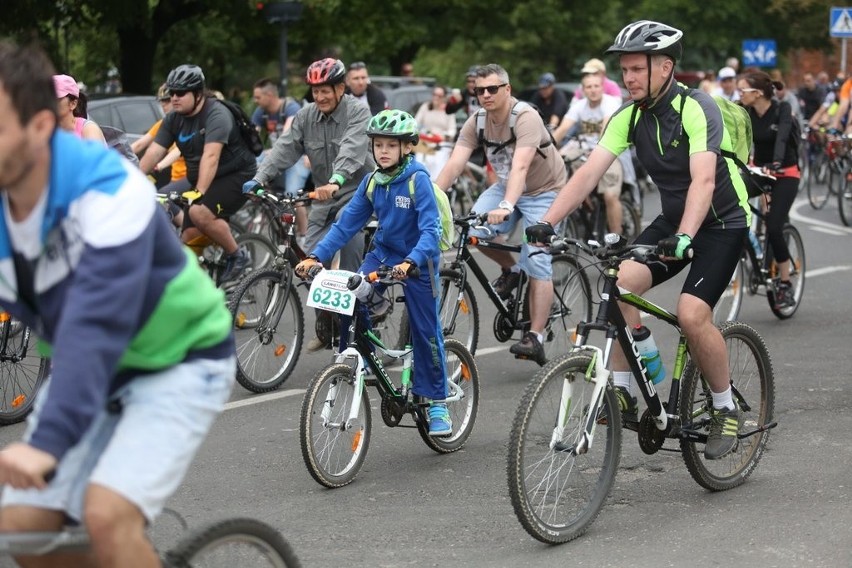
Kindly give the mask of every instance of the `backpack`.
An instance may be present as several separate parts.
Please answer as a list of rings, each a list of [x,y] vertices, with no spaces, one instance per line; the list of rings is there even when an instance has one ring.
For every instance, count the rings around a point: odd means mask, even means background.
[[[108,147],[115,150],[134,165],[139,166],[139,160],[137,156],[133,151],[130,143],[125,132],[112,126],[100,125],[103,134]]]
[[[753,182],[748,174],[747,164],[753,142],[752,124],[748,112],[744,107],[719,95],[713,95],[712,98],[719,108],[723,119],[724,127],[730,138],[733,151],[721,150],[722,156],[731,159],[737,167],[748,188],[750,197],[754,189],[752,188]],[[634,103],[628,131],[628,143],[632,144],[638,106]],[[693,89],[685,88],[681,94],[679,114],[682,118],[685,101]]]
[[[439,247],[442,252],[451,249],[455,239],[455,235],[453,213],[447,193],[430,180],[431,185],[436,199],[439,214],[441,229],[441,233],[439,237]],[[409,179],[408,185],[410,197],[413,205],[415,203],[415,177],[417,173],[416,171]],[[366,195],[371,204],[373,201],[373,194],[375,183],[374,177],[371,175],[366,190]]]
[[[242,139],[249,151],[257,157],[263,152],[263,143],[259,133],[242,107],[238,104],[228,100],[224,100],[214,99],[226,107],[233,117]]]
[[[531,109],[538,113],[537,108],[529,103],[522,101],[518,101],[512,108],[509,119],[510,136],[508,140],[499,143],[487,140],[484,135],[486,114],[485,108],[479,108],[476,112],[476,128],[478,143],[481,146],[492,148],[495,153],[512,144],[517,140],[514,129],[517,119],[522,110]],[[549,140],[539,145],[536,151],[543,159],[545,156],[543,149],[551,145],[556,145],[551,133]]]

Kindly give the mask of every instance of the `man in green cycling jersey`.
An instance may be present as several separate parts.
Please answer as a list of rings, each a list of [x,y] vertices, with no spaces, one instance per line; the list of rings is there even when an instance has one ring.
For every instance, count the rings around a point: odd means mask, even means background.
[[[745,187],[731,159],[722,155],[733,150],[718,106],[710,96],[697,90],[688,90],[673,80],[674,63],[682,56],[681,31],[661,23],[643,20],[630,24],[621,31],[607,52],[619,54],[624,83],[632,98],[614,113],[586,164],[573,175],[539,223],[526,229],[530,243],[548,243],[554,232],[552,227],[577,208],[597,184],[615,159],[633,141],[638,158],[659,187],[663,213],[635,240],[639,244],[657,245],[666,257],[665,263],[647,265],[628,260],[621,265],[618,285],[639,295],[690,267],[678,301],[677,313],[692,356],[710,384],[713,401],[711,428],[705,450],[706,459],[718,459],[735,450],[741,412],[732,397],[725,342],[712,320],[712,309],[726,288],[742,250],[750,216]],[[632,378],[623,352],[615,348],[612,360],[613,376],[625,420],[636,420],[637,404],[631,388]],[[638,309],[620,306],[629,326],[640,324]]]

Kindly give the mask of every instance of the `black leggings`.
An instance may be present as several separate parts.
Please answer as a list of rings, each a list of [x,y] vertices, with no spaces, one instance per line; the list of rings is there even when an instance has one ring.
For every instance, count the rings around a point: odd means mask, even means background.
[[[799,179],[791,177],[780,177],[774,182],[771,194],[771,203],[766,218],[767,239],[772,249],[775,262],[782,263],[790,259],[790,254],[782,233],[783,227],[788,219],[789,212],[798,192]]]

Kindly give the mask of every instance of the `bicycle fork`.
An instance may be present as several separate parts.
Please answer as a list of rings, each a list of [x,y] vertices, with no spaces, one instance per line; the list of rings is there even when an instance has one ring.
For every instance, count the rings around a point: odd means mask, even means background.
[[[572,445],[563,441],[566,425],[573,403],[573,381],[568,378],[564,378],[557,421],[551,436],[550,448],[556,451],[572,453],[578,455],[586,453],[593,443],[595,426],[597,422],[597,418],[609,380],[610,371],[606,369],[603,351],[599,348],[594,346],[583,346],[584,350],[593,351],[591,363],[586,371],[584,381],[595,383],[584,428]]]
[[[359,408],[365,386],[366,369],[362,358],[357,349],[351,346],[338,355],[337,361],[342,362],[350,358],[355,360],[354,372],[355,382],[353,386],[353,396],[350,402],[350,408],[345,422],[339,423],[331,422],[331,413],[337,401],[338,392],[340,388],[339,382],[334,384],[330,385],[321,412],[322,423],[325,428],[347,431],[351,430],[358,417]]]

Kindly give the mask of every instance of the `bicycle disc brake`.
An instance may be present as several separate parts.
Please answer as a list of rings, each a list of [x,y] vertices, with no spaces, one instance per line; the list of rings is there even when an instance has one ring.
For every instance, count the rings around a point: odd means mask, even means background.
[[[641,417],[638,427],[638,439],[640,447],[645,454],[652,455],[658,452],[662,446],[666,436],[664,431],[662,431],[657,428],[654,416],[646,408]]]
[[[505,342],[511,339],[515,328],[513,324],[509,319],[509,318],[498,312],[495,317],[493,327],[494,334],[496,339],[501,342]]]
[[[389,398],[383,397],[380,408],[381,416],[386,425],[390,427],[396,427],[399,423],[406,412],[405,406],[398,403],[396,401]]]

